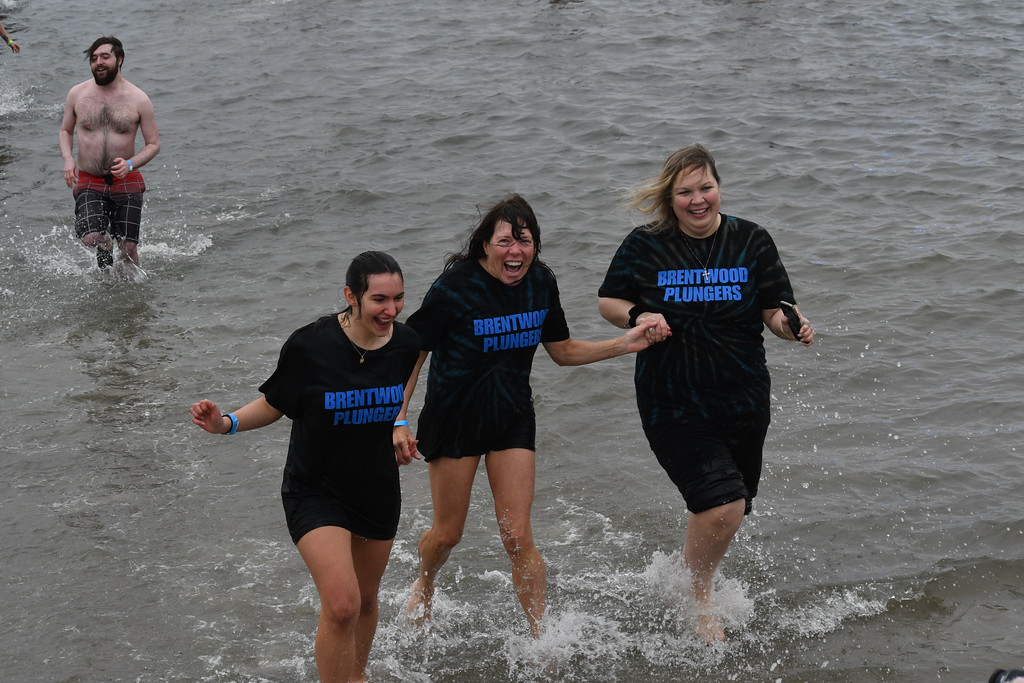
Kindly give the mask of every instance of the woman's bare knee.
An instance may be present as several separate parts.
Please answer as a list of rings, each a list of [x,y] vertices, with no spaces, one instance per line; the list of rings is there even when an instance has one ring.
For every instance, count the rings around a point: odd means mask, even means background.
[[[730,535],[736,531],[742,522],[745,505],[744,498],[730,503],[713,508],[694,515],[695,521],[709,531],[715,531],[721,534]]]
[[[426,540],[440,550],[447,551],[451,550],[461,542],[464,530],[462,526],[434,526],[428,533],[429,538],[424,540]]]
[[[320,594],[322,617],[329,619],[344,629],[354,628],[365,602],[356,591],[346,590],[335,590]],[[376,604],[376,596],[370,596],[370,605]]]
[[[504,548],[509,555],[514,557],[528,551],[534,547],[534,541],[532,536],[532,532],[528,529],[523,529],[499,522],[499,532]]]

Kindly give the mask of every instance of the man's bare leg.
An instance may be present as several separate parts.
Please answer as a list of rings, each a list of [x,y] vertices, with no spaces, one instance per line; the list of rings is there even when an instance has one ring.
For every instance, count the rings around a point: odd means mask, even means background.
[[[96,249],[97,263],[98,267],[102,270],[108,268],[113,265],[113,241],[109,234],[102,232],[91,232],[82,236],[82,241],[85,246]]]
[[[136,266],[140,265],[137,247],[137,243],[129,240],[119,241],[119,246],[120,256],[123,262],[132,264]]]

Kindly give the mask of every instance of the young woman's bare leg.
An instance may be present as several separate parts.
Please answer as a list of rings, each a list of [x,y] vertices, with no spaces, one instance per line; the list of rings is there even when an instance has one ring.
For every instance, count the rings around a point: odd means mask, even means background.
[[[352,540],[352,556],[359,587],[360,603],[359,614],[354,636],[354,659],[350,681],[367,681],[366,669],[378,622],[379,606],[378,597],[381,580],[390,556],[393,540],[381,541],[354,536]]]
[[[321,605],[315,645],[315,654],[320,680],[324,683],[348,683],[355,660],[355,634],[359,617],[361,597],[351,549],[352,535],[347,530],[337,527],[320,527],[304,535],[296,545],[310,572],[318,591]]]

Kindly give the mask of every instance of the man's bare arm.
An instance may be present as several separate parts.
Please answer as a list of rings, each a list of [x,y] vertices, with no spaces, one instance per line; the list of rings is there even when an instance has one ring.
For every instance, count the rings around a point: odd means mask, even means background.
[[[111,168],[111,173],[116,177],[123,177],[133,170],[137,170],[153,159],[158,153],[160,149],[159,134],[155,117],[155,111],[151,101],[140,89],[138,103],[139,123],[145,146],[131,157],[132,165],[129,169],[128,160],[120,157],[114,159]]]
[[[77,101],[77,85],[68,92],[62,121],[58,136],[60,153],[63,159],[63,176],[68,187],[73,187],[77,178],[77,170],[73,152],[73,139],[76,122],[75,105]]]

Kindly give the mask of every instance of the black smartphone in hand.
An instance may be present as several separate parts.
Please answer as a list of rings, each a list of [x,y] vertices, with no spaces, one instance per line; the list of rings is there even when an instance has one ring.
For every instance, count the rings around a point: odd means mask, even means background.
[[[800,317],[796,309],[794,304],[784,301],[780,301],[780,305],[787,319],[788,324],[793,334],[797,341],[800,341],[800,330],[803,326],[801,322]]]

